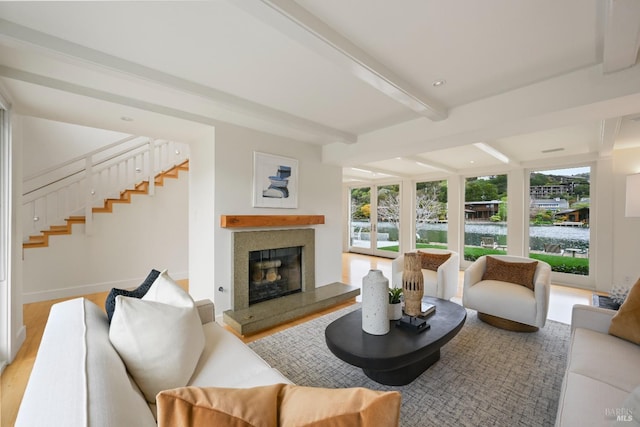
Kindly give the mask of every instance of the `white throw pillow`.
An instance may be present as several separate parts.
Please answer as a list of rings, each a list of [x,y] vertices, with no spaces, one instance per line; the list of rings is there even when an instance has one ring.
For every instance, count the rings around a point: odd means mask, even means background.
[[[193,299],[178,285],[170,278],[165,270],[158,277],[145,296],[141,299],[117,296],[114,313],[109,333],[110,341],[117,351],[148,402],[155,403],[155,396],[163,390],[186,386],[196,366],[204,347],[204,335],[201,322]]]

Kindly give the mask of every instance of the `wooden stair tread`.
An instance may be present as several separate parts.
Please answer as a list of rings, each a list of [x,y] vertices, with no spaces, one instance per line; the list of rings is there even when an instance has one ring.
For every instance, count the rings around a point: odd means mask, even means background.
[[[44,230],[40,235],[30,235],[27,242],[23,242],[23,248],[48,247],[48,235],[63,235],[72,233],[72,225],[77,224],[86,223],[86,216],[70,216],[65,219],[66,225],[54,225],[50,226],[49,230]],[[120,193],[120,198],[106,198],[102,207],[92,207],[92,213],[113,213],[113,203],[131,204],[131,194],[149,194],[149,181],[143,181],[134,185],[134,189],[126,189]],[[164,178],[179,178],[179,171],[189,171],[189,159],[167,170],[160,173],[154,177],[154,182],[156,186],[163,186]]]

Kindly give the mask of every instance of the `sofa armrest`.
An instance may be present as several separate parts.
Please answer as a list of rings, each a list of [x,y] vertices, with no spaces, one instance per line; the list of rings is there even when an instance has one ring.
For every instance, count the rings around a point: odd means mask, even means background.
[[[466,269],[464,273],[464,279],[463,288],[467,289],[474,285],[482,280],[486,266],[486,257],[484,256],[479,258],[468,267]],[[464,289],[463,292],[464,295]]]
[[[572,313],[571,327],[572,331],[578,327],[592,330],[603,333],[608,333],[608,332],[612,317],[617,313],[617,311],[603,308],[586,305],[577,304],[573,306]]]
[[[209,323],[215,321],[215,307],[213,302],[208,299],[196,301],[196,305],[202,324]]]
[[[458,294],[459,270],[459,255],[452,251],[450,257],[437,268],[437,275],[438,297],[449,300]]]

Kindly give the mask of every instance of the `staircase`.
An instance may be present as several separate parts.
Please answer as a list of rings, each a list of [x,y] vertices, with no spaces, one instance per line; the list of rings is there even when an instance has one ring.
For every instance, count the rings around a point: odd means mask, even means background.
[[[86,224],[86,216],[71,216],[65,219],[66,225],[53,225],[47,230],[42,231],[39,235],[30,235],[27,242],[23,243],[23,249],[49,247],[49,236],[66,235],[72,234],[72,229],[74,224]],[[117,203],[130,204],[132,195],[136,194],[141,195],[145,195],[149,194],[149,181],[143,181],[138,184],[132,189],[128,189],[121,192],[119,198],[109,198],[104,200],[104,207],[92,207],[92,213],[113,213],[113,205]],[[179,178],[179,171],[189,171],[189,160],[185,160],[184,162],[156,175],[154,181],[155,187],[163,187],[165,179],[175,179]]]
[[[104,149],[89,154],[81,160],[88,165],[62,179],[68,180],[61,186],[58,179],[25,194],[23,204],[25,215],[33,216],[33,225],[41,221],[40,215],[45,216],[42,221],[47,220],[46,215],[51,209],[47,207],[47,203],[54,205],[57,211],[63,203],[68,213],[65,218],[56,220],[53,216],[43,230],[25,230],[27,238],[23,243],[23,249],[49,247],[49,236],[67,235],[72,233],[74,224],[85,224],[85,230],[92,224],[94,214],[112,213],[114,204],[130,204],[133,194],[144,195],[154,194],[156,187],[163,187],[165,179],[178,179],[180,171],[189,171],[189,161],[185,154],[181,154],[180,150],[185,150],[184,145],[177,149],[173,144],[170,149],[175,151],[175,156],[167,154],[167,142],[158,143],[150,141],[126,149],[115,155],[109,154],[106,161],[104,155],[96,160],[92,158],[103,153]],[[113,193],[113,186],[125,182],[120,188],[126,188],[127,182],[140,173],[154,178],[141,181],[127,189],[116,193],[117,197],[108,197],[108,193]],[[153,169],[158,170],[158,166],[177,159],[181,162],[177,164],[169,165],[167,169],[154,174]],[[68,167],[80,159],[74,159],[45,173],[50,173]],[[82,207],[77,200],[81,198],[91,188],[90,194]],[[97,203],[90,199],[106,195]],[[111,150],[123,141],[108,146],[107,150]],[[75,175],[82,175],[75,179],[66,179]],[[43,180],[42,176],[27,178]],[[31,193],[40,193],[30,197]],[[77,215],[83,211],[86,215]]]

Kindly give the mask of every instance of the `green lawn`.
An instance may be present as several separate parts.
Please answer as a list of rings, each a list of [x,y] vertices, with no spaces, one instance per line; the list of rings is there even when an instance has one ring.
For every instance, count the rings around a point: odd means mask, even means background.
[[[546,262],[551,266],[552,271],[583,275],[589,275],[589,262],[588,258],[576,258],[567,256],[532,253],[530,258]],[[495,249],[489,249],[477,247],[465,247],[465,260],[473,261],[484,255],[505,255],[507,251]],[[427,244],[417,243],[417,249],[428,248],[447,249],[446,244]],[[379,249],[394,252],[399,252],[399,245],[385,247]]]

